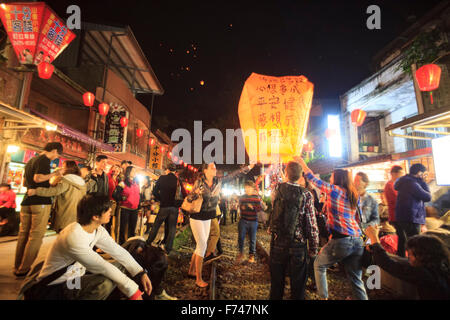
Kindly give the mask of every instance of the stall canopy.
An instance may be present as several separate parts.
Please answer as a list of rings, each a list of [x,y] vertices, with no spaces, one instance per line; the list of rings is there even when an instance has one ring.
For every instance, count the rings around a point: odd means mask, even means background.
[[[449,135],[448,128],[450,128],[450,107],[447,107],[414,116],[389,126],[385,129],[388,134],[395,137],[400,137],[419,140],[431,140],[442,136]],[[409,131],[409,135],[394,133],[395,129],[401,129]]]
[[[3,118],[4,123],[1,129],[2,131],[13,130],[19,130],[37,128],[43,128],[51,130],[56,130],[57,126],[53,123],[39,117],[13,107],[0,101],[0,118]]]
[[[113,152],[114,148],[109,145],[96,140],[85,134],[69,127],[57,121],[52,119],[49,117],[39,113],[39,112],[32,110],[32,112],[42,118],[52,122],[52,125],[57,127],[57,131],[64,135],[96,147],[108,152]]]
[[[149,93],[157,95],[162,95],[164,91],[151,66],[131,30],[129,26],[121,27],[117,27],[101,25],[89,23],[83,23],[82,28],[85,32],[84,44],[81,49],[82,59],[86,58],[92,62],[107,65],[125,80],[130,88],[135,93]]]

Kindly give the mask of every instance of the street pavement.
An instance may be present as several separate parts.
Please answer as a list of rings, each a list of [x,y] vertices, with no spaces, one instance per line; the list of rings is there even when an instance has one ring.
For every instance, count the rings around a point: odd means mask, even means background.
[[[0,244],[0,300],[16,300],[19,290],[24,279],[17,279],[13,274],[13,270],[15,254],[16,247],[17,241],[10,241],[1,243]],[[35,263],[37,263],[45,259],[45,255],[46,255],[51,245],[56,238],[56,235],[52,235],[54,236],[44,237],[42,245]]]

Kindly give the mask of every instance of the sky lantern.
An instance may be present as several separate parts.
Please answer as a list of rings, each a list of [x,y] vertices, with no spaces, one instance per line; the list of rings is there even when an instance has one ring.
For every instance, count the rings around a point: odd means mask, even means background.
[[[46,62],[42,62],[38,64],[37,68],[39,77],[43,79],[50,79],[52,75],[54,70],[54,66],[50,63]]]
[[[367,114],[364,110],[358,109],[356,109],[351,112],[351,120],[352,124],[359,127],[360,126],[364,123]]]
[[[124,117],[123,116],[120,120],[120,124],[123,128],[127,127],[128,123],[128,118]]]
[[[245,146],[251,162],[271,163],[288,162],[295,156],[301,156],[303,141],[305,136],[313,97],[314,86],[305,76],[294,76],[274,77],[252,73],[245,83],[241,94],[238,111],[241,128],[245,133],[254,131],[254,137],[246,135]]]
[[[441,74],[441,69],[438,65],[434,64],[427,64],[418,69],[415,74],[418,85],[421,91],[430,91],[430,99],[432,105],[433,103],[433,97],[431,91],[436,90],[439,86]]]
[[[107,103],[101,103],[98,108],[99,110],[100,115],[105,116],[107,115],[110,107],[109,106]]]
[[[203,86],[205,82],[202,80],[201,82],[200,80],[200,85],[202,85]]]
[[[83,99],[84,105],[88,107],[92,107],[94,104],[95,99],[95,95],[94,94],[90,92],[87,92],[83,94]]]
[[[144,130],[140,128],[139,127],[136,131],[136,136],[139,138],[143,136],[144,132]]]

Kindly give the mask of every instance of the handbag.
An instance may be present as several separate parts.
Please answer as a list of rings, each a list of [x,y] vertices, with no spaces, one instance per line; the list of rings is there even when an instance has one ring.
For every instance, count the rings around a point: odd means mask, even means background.
[[[181,208],[185,211],[191,214],[200,212],[203,201],[203,198],[201,194],[197,196],[198,197],[194,200],[189,200],[189,197],[186,197],[183,201]]]

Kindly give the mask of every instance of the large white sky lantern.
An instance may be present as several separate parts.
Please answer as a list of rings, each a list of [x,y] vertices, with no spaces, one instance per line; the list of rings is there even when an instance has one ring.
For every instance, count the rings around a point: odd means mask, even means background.
[[[330,129],[334,134],[328,139],[329,153],[330,157],[338,157],[336,158],[342,157],[342,142],[341,138],[340,121],[339,115],[328,115],[328,129]]]
[[[449,168],[450,150],[450,136],[445,136],[445,137],[434,139],[432,141],[432,150],[435,170],[436,178],[437,185],[444,186],[450,186],[450,172]]]

